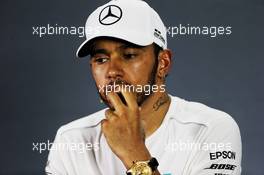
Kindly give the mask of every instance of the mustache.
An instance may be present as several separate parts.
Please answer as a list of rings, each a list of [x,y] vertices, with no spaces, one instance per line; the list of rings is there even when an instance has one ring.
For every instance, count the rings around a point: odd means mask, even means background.
[[[113,81],[111,81],[106,85],[110,85],[110,86],[115,84],[118,85],[122,85],[129,84],[129,83],[121,79],[117,79]]]
[[[118,86],[129,85],[131,84],[126,81],[121,79],[117,79],[113,81],[111,81],[105,86],[105,90],[107,91],[111,90],[113,86]]]
[[[130,85],[129,83],[121,79],[117,79],[113,81],[111,81],[106,85],[105,90],[105,95],[108,95],[106,94],[112,91],[114,91],[116,90],[112,88],[116,86],[121,86],[121,87],[125,85]],[[121,93],[122,92],[118,92],[117,94],[122,102],[123,102],[123,104],[127,105],[127,103],[125,99]]]

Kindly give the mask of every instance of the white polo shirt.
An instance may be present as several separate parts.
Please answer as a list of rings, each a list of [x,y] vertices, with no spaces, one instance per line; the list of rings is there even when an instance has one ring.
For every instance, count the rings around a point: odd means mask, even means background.
[[[146,145],[152,156],[158,160],[159,164],[158,169],[162,175],[241,175],[241,140],[239,128],[234,120],[227,114],[221,111],[211,108],[200,103],[190,102],[177,97],[171,96],[171,103],[169,109],[160,127],[150,136],[146,140]],[[47,163],[46,170],[46,174],[63,175],[125,175],[126,170],[123,164],[110,149],[101,130],[101,126],[100,121],[105,117],[104,113],[105,109],[86,117],[79,119],[61,127],[58,131],[53,145],[50,151]]]

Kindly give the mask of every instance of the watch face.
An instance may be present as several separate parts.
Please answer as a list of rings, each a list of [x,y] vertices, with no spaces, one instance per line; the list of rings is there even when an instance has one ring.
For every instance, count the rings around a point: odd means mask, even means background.
[[[136,163],[136,166],[135,164],[133,171],[134,169],[135,175],[152,175],[152,171],[150,167],[149,168],[148,164],[144,163]]]

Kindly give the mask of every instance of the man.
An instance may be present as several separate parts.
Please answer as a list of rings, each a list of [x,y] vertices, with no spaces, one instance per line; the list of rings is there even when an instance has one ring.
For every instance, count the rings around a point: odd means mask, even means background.
[[[195,102],[191,102],[169,95],[165,89],[165,78],[168,74],[172,59],[171,51],[167,47],[166,29],[158,14],[145,2],[140,0],[113,0],[95,10],[89,17],[86,23],[86,40],[77,51],[78,58],[90,55],[90,63],[91,71],[101,98],[108,107],[98,112],[65,125],[58,130],[53,146],[50,152],[46,168],[46,174],[67,175],[122,175],[126,174],[137,175],[220,175],[233,174],[237,175],[241,173],[241,142],[239,129],[235,122],[228,114]]]

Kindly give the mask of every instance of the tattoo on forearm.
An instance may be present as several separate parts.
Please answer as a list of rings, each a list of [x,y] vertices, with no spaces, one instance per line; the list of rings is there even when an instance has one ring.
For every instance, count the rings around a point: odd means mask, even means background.
[[[156,112],[160,107],[161,106],[165,104],[167,101],[168,103],[169,97],[168,95],[161,95],[163,96],[159,97],[159,99],[154,103],[153,108]]]

